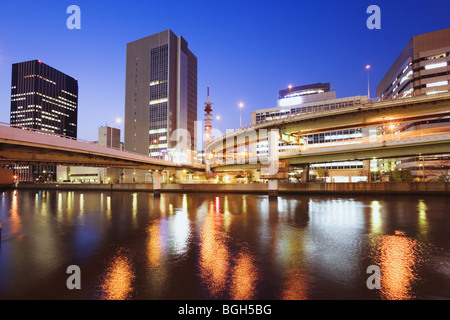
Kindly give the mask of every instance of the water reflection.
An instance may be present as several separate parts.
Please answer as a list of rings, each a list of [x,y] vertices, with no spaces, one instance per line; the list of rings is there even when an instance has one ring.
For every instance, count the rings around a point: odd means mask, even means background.
[[[252,257],[250,254],[244,252],[240,252],[236,260],[235,265],[232,272],[232,281],[230,290],[231,294],[231,298],[235,300],[249,300],[253,298],[255,293],[255,286],[258,279],[258,272]]]
[[[67,215],[69,220],[71,220],[73,214],[74,208],[74,193],[73,191],[71,192],[67,192]]]
[[[154,198],[154,204],[159,210],[159,216],[151,222],[148,228],[147,235],[146,252],[148,264],[147,277],[150,285],[153,289],[150,297],[157,299],[163,297],[171,268],[179,265],[188,258],[188,246],[191,242],[191,222],[189,218],[189,212],[190,208],[188,200],[188,195],[184,194],[181,199],[178,196],[174,197],[163,194],[158,198]]]
[[[415,271],[416,264],[418,257],[418,242],[415,240],[406,236],[404,232],[396,231],[394,235],[382,236],[380,240],[381,241],[376,259],[381,269],[381,288],[380,292],[383,299],[392,300],[402,300],[416,298],[412,290],[412,284],[417,278]]]
[[[151,267],[159,267],[161,263],[162,253],[163,248],[161,238],[160,232],[160,228],[158,224],[152,224],[149,228],[149,233],[147,247],[147,256]]]
[[[259,280],[259,275],[258,268],[254,260],[254,255],[244,247],[231,249],[228,244],[230,238],[228,233],[233,221],[228,202],[227,195],[224,200],[220,197],[215,197],[213,202],[209,202],[209,209],[204,221],[201,231],[200,256],[200,276],[207,287],[212,297],[230,297],[231,299],[244,300],[254,299],[256,291],[256,285]],[[247,203],[245,199],[242,202],[242,212],[238,209],[235,213],[239,215],[247,210]],[[221,200],[225,202],[222,212]],[[243,222],[239,219],[239,223]]]
[[[223,211],[224,217],[223,215],[224,222],[224,226],[226,231],[228,231],[231,223],[232,217],[229,206],[229,203],[228,196],[225,196],[224,199],[224,213]]]
[[[370,206],[371,210],[371,233],[374,234],[378,234],[382,232],[382,227],[381,208],[382,208],[379,201],[372,201]]]
[[[107,196],[106,203],[106,210],[107,220],[110,221],[111,221],[111,197],[109,196]]]
[[[137,206],[137,193],[133,193],[132,196],[132,211],[133,219],[135,219],[138,209]]]
[[[62,193],[58,193],[57,208],[57,218],[58,222],[62,222],[63,220],[63,206]]]
[[[81,217],[84,213],[84,194],[81,193],[80,195],[79,202],[79,210]]]
[[[280,196],[274,202],[264,195],[212,194],[162,194],[159,199],[150,194],[138,192],[109,193],[49,191],[22,191],[2,193],[0,200],[0,219],[4,222],[0,256],[0,298],[28,295],[39,299],[44,291],[51,298],[71,298],[69,291],[62,287],[55,274],[64,274],[66,265],[80,264],[95,290],[85,289],[83,298],[116,299],[240,299],[340,299],[353,298],[412,299],[433,296],[448,298],[448,282],[429,267],[424,269],[429,247],[438,248],[435,260],[449,254],[450,235],[442,219],[450,201],[444,198],[386,198],[305,196]],[[381,290],[376,294],[366,288],[366,267],[375,263],[381,267]]]
[[[277,211],[278,221],[284,222],[276,227],[272,226],[276,261],[282,271],[281,273],[283,281],[279,298],[285,300],[303,300],[309,298],[308,289],[312,279],[306,275],[306,266],[308,258],[306,255],[307,250],[315,251],[314,246],[309,246],[311,238],[305,231],[310,221],[310,202],[304,200],[284,199],[277,202]],[[291,227],[281,227],[285,224]],[[275,204],[273,202],[272,211]]]
[[[9,219],[10,225],[10,232],[15,235],[20,233],[22,230],[22,222],[18,212],[18,200],[17,193],[18,192],[14,191],[12,196],[10,214],[10,221]]]
[[[283,300],[305,300],[309,298],[308,292],[310,279],[305,276],[305,270],[301,268],[295,267],[285,273],[286,280],[283,285],[281,296],[280,298]]]
[[[209,210],[207,214],[201,231],[200,256],[200,275],[213,297],[215,297],[223,290],[224,290],[227,283],[228,272],[230,267],[229,263],[230,259],[230,255],[227,247],[225,243],[226,239],[225,234],[221,232],[221,215],[216,213],[213,202],[210,202],[209,206]]]
[[[132,261],[124,248],[120,248],[111,261],[106,271],[106,274],[101,285],[101,299],[106,300],[125,300],[130,299],[133,291],[133,284],[135,278]]]
[[[427,208],[428,210],[426,203],[421,198],[418,203],[417,207],[418,213],[418,220],[419,230],[418,230],[421,237],[425,240],[428,234],[428,229],[427,212]]]
[[[176,210],[174,216],[171,216],[170,231],[173,244],[173,248],[176,254],[182,255],[186,252],[187,248],[188,239],[190,235],[190,224],[188,216],[188,211],[187,196],[188,195],[184,194],[182,200],[182,207]],[[173,207],[171,203],[169,207]]]

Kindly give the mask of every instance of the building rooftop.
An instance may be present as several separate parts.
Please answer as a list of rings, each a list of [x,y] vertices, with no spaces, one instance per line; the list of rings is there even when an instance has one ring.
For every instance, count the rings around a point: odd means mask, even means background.
[[[292,87],[282,90],[279,91],[279,99],[301,96],[305,95],[322,93],[331,91],[330,90],[330,83],[314,83],[316,84],[311,84],[300,86]]]

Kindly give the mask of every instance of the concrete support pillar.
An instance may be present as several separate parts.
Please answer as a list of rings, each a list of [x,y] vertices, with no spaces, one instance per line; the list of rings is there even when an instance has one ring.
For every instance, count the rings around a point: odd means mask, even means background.
[[[161,172],[159,171],[154,171],[152,172],[153,184],[153,192],[155,197],[159,197],[161,192]]]
[[[308,164],[303,167],[303,171],[301,177],[302,184],[303,183],[309,182],[309,177],[310,165]]]
[[[278,180],[274,179],[270,179],[268,183],[268,190],[269,198],[274,198],[278,197]]]

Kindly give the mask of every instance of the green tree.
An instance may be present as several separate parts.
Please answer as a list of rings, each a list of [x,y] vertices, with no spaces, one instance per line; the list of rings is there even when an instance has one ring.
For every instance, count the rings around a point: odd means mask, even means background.
[[[329,170],[325,168],[320,167],[317,169],[317,173],[318,177],[324,178],[324,181],[326,181],[326,178],[329,177]]]
[[[393,182],[409,182],[413,181],[413,177],[411,171],[409,170],[398,170],[396,169],[390,173],[390,181]]]

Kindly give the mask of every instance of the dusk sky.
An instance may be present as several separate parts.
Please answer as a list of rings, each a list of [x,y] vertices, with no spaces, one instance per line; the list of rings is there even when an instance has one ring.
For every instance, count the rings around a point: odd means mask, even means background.
[[[374,97],[376,86],[412,36],[450,27],[450,0],[412,1],[368,1],[362,0],[344,1],[205,0],[159,1],[147,0],[111,1],[55,0],[51,1],[37,0],[30,1],[0,0],[0,121],[10,123],[11,64],[18,62],[37,59],[77,79],[79,86],[78,138],[96,141],[98,127],[114,121],[118,117],[124,119],[126,43],[168,29],[186,38],[190,49],[198,58],[198,118],[202,120],[207,85],[211,87],[214,117],[220,115],[219,127],[222,131],[239,126],[239,101],[245,104],[242,115],[244,124],[250,123],[250,114],[252,110],[276,106],[277,92],[291,84],[295,86],[328,81],[339,97],[367,94],[367,64],[373,65],[370,73],[371,93]],[[70,30],[66,28],[67,7],[73,4],[81,7],[81,30]],[[374,4],[381,8],[381,30],[370,30],[366,27],[367,7]]]

